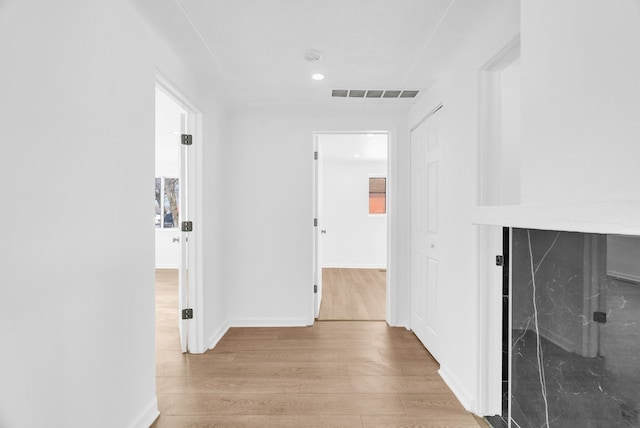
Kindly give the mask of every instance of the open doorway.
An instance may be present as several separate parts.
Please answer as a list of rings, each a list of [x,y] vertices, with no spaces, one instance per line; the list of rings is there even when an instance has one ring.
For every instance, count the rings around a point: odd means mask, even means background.
[[[199,349],[197,315],[201,317],[200,311],[195,311],[197,292],[196,250],[197,236],[193,226],[197,211],[195,202],[196,170],[193,132],[196,126],[196,115],[186,104],[182,103],[170,87],[159,83],[155,91],[155,208],[156,326],[156,350],[193,352]]]
[[[388,133],[345,133],[339,134],[316,134],[317,158],[317,184],[316,188],[318,221],[317,234],[317,269],[316,318],[321,321],[334,320],[386,320],[387,255],[388,165]]]

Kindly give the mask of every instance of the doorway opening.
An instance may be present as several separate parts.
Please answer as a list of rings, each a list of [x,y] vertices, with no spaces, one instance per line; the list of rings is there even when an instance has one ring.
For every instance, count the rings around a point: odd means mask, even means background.
[[[201,314],[199,303],[197,252],[198,234],[195,227],[198,210],[196,194],[197,187],[197,158],[194,146],[198,115],[164,80],[159,78],[155,90],[155,220],[156,316],[156,352],[201,352],[200,327]]]
[[[388,171],[388,134],[384,132],[370,133],[330,133],[316,134],[316,211],[317,225],[316,229],[315,310],[314,317],[320,321],[349,320],[386,320],[386,305],[388,268],[388,210],[390,205],[388,195],[389,182]]]

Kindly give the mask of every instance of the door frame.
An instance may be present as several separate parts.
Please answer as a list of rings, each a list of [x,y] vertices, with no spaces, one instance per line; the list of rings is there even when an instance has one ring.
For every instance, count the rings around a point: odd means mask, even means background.
[[[503,376],[502,365],[503,297],[502,268],[495,265],[495,256],[503,253],[503,230],[500,226],[477,226],[477,273],[479,280],[477,305],[477,326],[478,348],[477,361],[478,367],[476,413],[480,415],[499,415],[502,411],[502,381]],[[500,143],[497,139],[501,132],[499,119],[501,112],[500,73],[520,57],[520,36],[518,36],[491,58],[479,71],[479,131],[477,151],[477,206],[484,206],[490,201],[492,171],[501,171],[501,162],[491,155],[498,149]]]
[[[322,160],[320,148],[319,135],[314,133],[314,194],[313,203],[314,229],[314,248],[313,255],[314,259],[313,278],[313,320],[318,319],[322,300],[323,291],[321,258],[322,260],[321,235],[320,215],[322,211]]]
[[[189,305],[193,310],[193,318],[189,321],[188,335],[187,340],[189,353],[204,353],[207,349],[204,339],[203,320],[203,300],[202,249],[203,239],[202,226],[202,179],[202,113],[186,98],[172,81],[156,68],[155,73],[155,87],[162,91],[187,112],[187,128],[193,136],[193,143],[192,147],[194,160],[190,163],[188,179],[189,197],[189,219],[194,225],[194,231],[189,234],[189,272],[190,282],[188,290]]]
[[[396,218],[394,208],[395,201],[393,187],[397,172],[392,166],[395,158],[393,154],[396,143],[392,130],[353,130],[343,131],[338,130],[334,131],[313,131],[312,145],[313,153],[320,150],[319,137],[323,135],[353,135],[382,134],[387,136],[387,188],[386,192],[387,202],[387,243],[386,248],[387,256],[385,318],[387,324],[392,326],[396,325],[397,315],[397,285],[393,281],[395,269],[394,259],[392,255],[392,245],[395,237],[393,233]],[[315,295],[313,288],[316,270],[321,273],[319,256],[321,249],[316,250],[316,235],[322,221],[318,219],[318,227],[313,226],[313,238],[312,285],[309,289],[311,293],[311,315],[306,324],[311,325],[315,324]],[[320,195],[319,188],[320,184],[317,179],[321,154],[317,161],[313,155],[313,170],[312,218],[316,218],[319,203],[318,199]],[[322,246],[319,238],[318,247]]]

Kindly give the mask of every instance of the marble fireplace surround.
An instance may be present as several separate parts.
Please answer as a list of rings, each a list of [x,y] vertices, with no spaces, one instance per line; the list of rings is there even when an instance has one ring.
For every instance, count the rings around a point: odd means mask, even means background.
[[[522,206],[478,207],[474,213],[473,224],[512,228],[512,290],[509,298],[512,308],[509,368],[509,394],[511,405],[511,427],[549,427],[594,426],[637,426],[640,420],[638,413],[640,398],[624,389],[630,390],[628,378],[640,382],[640,368],[626,361],[619,345],[621,336],[637,340],[636,326],[640,324],[640,314],[621,328],[622,323],[598,324],[586,320],[598,306],[607,307],[605,299],[627,302],[624,293],[634,292],[639,287],[614,283],[606,277],[606,234],[640,236],[640,201],[626,202],[579,204],[552,207]],[[587,302],[587,307],[570,307],[566,301]],[[623,398],[631,395],[637,404],[628,405]],[[535,272],[533,289],[531,273],[535,266]],[[622,386],[610,387],[614,380]],[[535,281],[541,282],[536,291]],[[617,316],[614,309],[609,315]],[[575,409],[573,415],[567,408]],[[619,367],[627,371],[621,374]],[[497,423],[493,426],[509,426]]]

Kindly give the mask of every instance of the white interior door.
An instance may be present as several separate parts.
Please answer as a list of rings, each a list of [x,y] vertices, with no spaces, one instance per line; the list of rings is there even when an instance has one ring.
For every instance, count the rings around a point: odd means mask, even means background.
[[[322,248],[321,241],[323,233],[321,216],[322,210],[322,167],[321,156],[318,136],[315,136],[314,150],[314,178],[315,182],[314,186],[315,190],[314,207],[314,285],[314,318],[318,318],[322,299],[322,255],[321,257]]]
[[[440,248],[440,227],[439,223],[440,179],[439,174],[441,149],[438,128],[438,114],[437,111],[411,132],[411,329],[435,358],[438,359],[439,351],[438,305]]]

